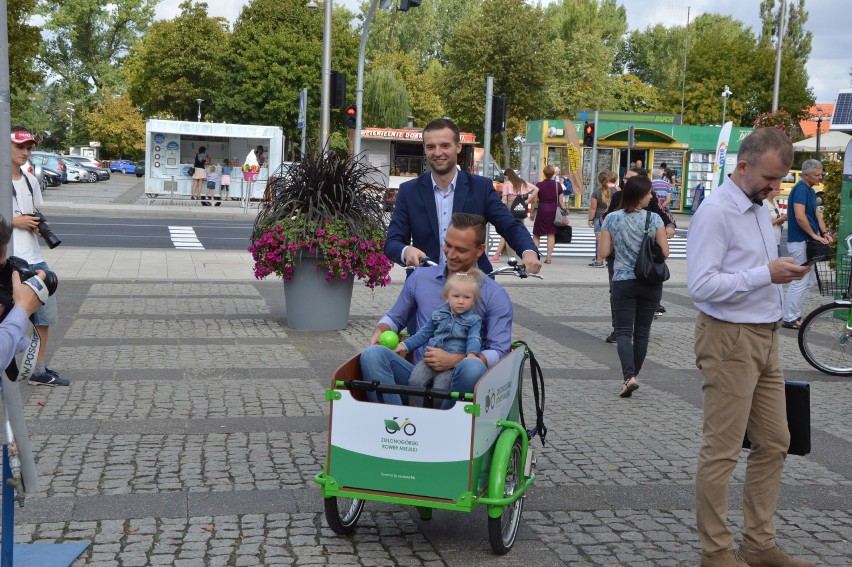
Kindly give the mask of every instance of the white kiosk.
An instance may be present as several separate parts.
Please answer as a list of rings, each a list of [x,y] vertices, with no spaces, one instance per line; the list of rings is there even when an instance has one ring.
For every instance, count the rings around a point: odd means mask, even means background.
[[[175,121],[171,120],[149,119],[146,124],[145,191],[147,197],[190,195],[192,179],[187,170],[192,166],[199,147],[204,146],[211,161],[221,174],[221,167],[227,159],[231,166],[230,195],[232,199],[242,199],[244,190],[247,185],[243,180],[241,168],[249,151],[259,145],[264,146],[266,161],[253,185],[251,199],[258,199],[262,197],[270,171],[274,174],[282,160],[283,142],[283,132],[280,127],[268,126]]]

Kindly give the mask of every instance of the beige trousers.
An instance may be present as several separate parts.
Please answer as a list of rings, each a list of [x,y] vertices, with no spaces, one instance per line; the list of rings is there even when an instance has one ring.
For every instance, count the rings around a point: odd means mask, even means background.
[[[744,435],[747,431],[753,446],[748,456],[743,497],[744,530],[743,542],[752,548],[765,549],[774,546],[775,530],[772,520],[780,490],[780,479],[790,439],[787,425],[784,383],[779,361],[777,330],[781,323],[759,324],[734,324],[718,320],[701,313],[696,324],[695,344],[696,364],[703,374],[704,413],[703,442],[700,452],[696,478],[696,508],[699,539],[704,553],[710,553],[733,548],[733,535],[727,524],[729,478],[740,456]]]

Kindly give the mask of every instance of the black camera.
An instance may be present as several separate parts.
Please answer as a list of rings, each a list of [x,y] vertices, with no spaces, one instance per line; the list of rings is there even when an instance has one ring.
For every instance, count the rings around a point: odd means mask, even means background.
[[[13,271],[19,272],[21,283],[34,276],[37,276],[37,272],[30,269],[27,261],[15,256],[10,256],[0,270],[0,302],[7,306],[11,306],[12,280],[12,275]],[[48,290],[48,295],[53,295],[58,287],[58,278],[54,271],[44,270],[45,274],[44,283]],[[7,296],[9,299],[4,301]]]
[[[49,227],[44,216],[41,212],[37,211],[26,216],[36,217],[39,220],[38,229],[43,239],[50,249],[53,249],[61,244],[61,240],[57,237]],[[23,281],[23,274],[22,279]]]

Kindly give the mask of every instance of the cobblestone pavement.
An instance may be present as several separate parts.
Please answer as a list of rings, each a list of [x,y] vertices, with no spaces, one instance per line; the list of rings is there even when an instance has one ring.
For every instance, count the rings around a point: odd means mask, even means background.
[[[75,566],[423,565],[427,566],[510,565],[641,566],[696,565],[698,554],[692,498],[701,423],[701,381],[693,362],[692,337],[695,314],[682,283],[665,286],[666,315],[655,322],[641,388],[629,401],[616,397],[620,384],[616,347],[601,340],[611,331],[605,283],[505,282],[515,306],[515,336],[529,342],[547,378],[547,447],[535,442],[538,479],[527,497],[519,539],[510,555],[495,558],[489,550],[484,510],[466,514],[437,511],[432,522],[422,522],[411,509],[368,502],[354,537],[335,536],[326,526],[319,490],[312,480],[325,459],[328,408],[323,389],[336,366],[364,346],[378,317],[395,301],[400,284],[372,292],[356,286],[349,327],[339,332],[300,332],[286,328],[281,282],[157,281],[63,280],[59,326],[51,331],[51,366],[73,381],[71,388],[21,387],[44,492],[31,496],[17,513],[17,543],[81,541],[91,544]],[[780,543],[792,552],[827,566],[849,565],[852,554],[852,431],[852,383],[814,372],[800,356],[794,332],[781,331],[782,360],[789,378],[811,382],[814,449],[810,456],[788,458],[777,520]],[[731,494],[731,524],[740,527],[743,462],[735,469]],[[818,306],[822,298],[811,296],[805,310]]]

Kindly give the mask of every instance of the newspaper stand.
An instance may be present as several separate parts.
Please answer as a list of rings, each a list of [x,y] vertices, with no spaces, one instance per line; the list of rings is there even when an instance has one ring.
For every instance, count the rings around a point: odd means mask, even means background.
[[[326,397],[330,404],[328,452],[324,470],[314,478],[322,488],[328,525],[339,535],[353,532],[366,500],[416,506],[423,520],[430,520],[433,509],[469,512],[479,505],[487,506],[489,540],[494,553],[505,555],[513,546],[520,521],[525,492],[535,480],[529,435],[520,422],[521,377],[529,352],[525,345],[514,350],[486,373],[478,382],[472,395],[449,394],[458,401],[451,409],[443,410],[366,402],[363,385],[377,386],[361,380],[358,356],[344,363],[335,373]],[[401,386],[387,388],[387,393],[411,388],[422,393],[423,389]]]

